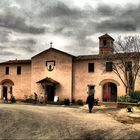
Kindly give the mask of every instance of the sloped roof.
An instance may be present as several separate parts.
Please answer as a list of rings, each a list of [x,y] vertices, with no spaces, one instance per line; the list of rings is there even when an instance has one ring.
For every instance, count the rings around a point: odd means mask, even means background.
[[[98,38],[100,39],[107,38],[111,38],[114,42],[114,40],[111,36],[106,33],[106,34],[103,35]]]
[[[55,84],[59,84],[60,83],[56,81],[51,78],[47,77],[45,78],[40,80],[35,83],[40,83],[47,82]]]
[[[94,55],[82,55],[78,56],[75,58],[74,59],[75,61],[82,60],[98,60],[105,59],[105,60],[109,58],[110,59],[114,60],[120,58],[125,58],[126,59],[131,57],[132,58],[140,57],[140,52],[130,52],[128,53],[122,53],[110,54],[106,55],[108,54],[104,55],[105,54]]]
[[[52,50],[58,52],[62,53],[63,54],[67,55],[71,57],[75,57],[75,56],[65,52],[59,50],[54,48],[50,48],[46,50],[39,53],[32,57],[33,58],[47,52]]]
[[[10,61],[1,62],[0,64],[24,64],[31,63],[31,60],[8,60]]]

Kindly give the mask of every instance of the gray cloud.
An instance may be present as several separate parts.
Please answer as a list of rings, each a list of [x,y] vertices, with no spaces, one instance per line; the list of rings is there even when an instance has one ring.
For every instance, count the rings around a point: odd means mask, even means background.
[[[96,29],[97,31],[104,32],[114,32],[112,31],[125,32],[134,31],[134,32],[139,29],[140,25],[140,6],[133,5],[129,5],[129,3],[127,6],[123,8],[117,8],[119,7],[112,8],[114,9],[107,7],[109,6],[104,6],[103,8],[99,7],[98,10],[101,11],[101,15],[108,16],[106,15],[110,16],[109,19],[104,20],[97,24]],[[110,12],[111,14],[107,13]]]
[[[84,15],[81,14],[83,14],[81,10],[80,9],[72,8],[69,7],[65,4],[61,2],[57,2],[55,5],[48,7],[49,6],[45,7],[44,11],[42,11],[41,16],[44,17],[51,18],[60,17],[64,18],[62,17],[78,18],[78,19]]]
[[[46,31],[44,30],[46,29],[42,28],[37,27],[39,28],[29,25],[28,26],[25,22],[25,19],[24,19],[20,17],[16,17],[12,15],[8,14],[10,15],[1,16],[0,19],[0,26],[3,27],[12,29],[16,31],[19,31],[23,33],[27,33],[38,34],[43,33]]]
[[[101,32],[106,32],[106,31],[110,32],[113,31],[111,32],[116,31],[136,31],[136,23],[133,21],[125,20],[121,19],[117,21],[113,19],[114,20],[109,19],[111,20],[107,20],[102,22],[97,25],[96,30],[100,31]]]
[[[8,31],[2,28],[0,28],[0,43],[7,42],[8,42],[8,34],[11,32],[9,31]]]
[[[36,45],[36,41],[34,39],[30,38],[28,39],[19,39],[15,41],[12,41],[11,44],[12,48],[16,49],[18,51],[23,51],[27,53],[32,53],[36,52],[36,47],[35,49]]]
[[[31,38],[28,39],[20,39],[13,41],[12,41],[7,44],[0,45],[0,55],[4,55],[7,56],[5,55],[15,56],[19,56],[20,54],[21,53],[25,55],[29,54],[28,55],[36,52],[36,44],[37,44],[35,40]],[[17,51],[12,51],[15,50]]]
[[[42,46],[40,45],[48,41],[46,36],[46,39],[43,43],[39,42],[39,43],[35,40],[31,38],[27,39],[19,39],[15,41],[8,40],[7,36],[10,31],[14,32],[18,32],[25,37],[25,33],[28,33],[33,36],[36,35],[39,39],[39,35],[45,33],[48,35],[50,34],[56,36],[62,36],[67,39],[71,39],[76,44],[70,44],[66,47],[66,51],[70,52],[72,45],[74,50],[77,54],[82,53],[94,52],[95,48],[97,51],[98,43],[98,36],[96,42],[90,38],[87,37],[92,36],[97,34],[105,32],[106,33],[113,33],[119,34],[123,33],[136,32],[140,29],[140,5],[128,5],[121,7],[118,5],[103,4],[97,5],[97,8],[93,8],[91,5],[87,5],[83,8],[75,7],[63,1],[59,0],[13,0],[20,5],[20,8],[14,7],[10,7],[12,0],[7,0],[3,1],[0,1],[0,8],[5,12],[1,13],[0,11],[0,38],[1,44],[7,43],[3,51],[7,51],[9,47],[9,49],[16,49],[19,53],[23,52],[22,54],[26,53],[25,57],[28,55],[34,54],[38,46],[40,47],[40,51]]]
[[[9,50],[7,47],[0,45],[0,55],[10,56],[8,55],[13,56],[17,55],[17,53],[15,53]]]
[[[27,11],[25,15],[25,13],[24,9],[23,12],[20,8],[19,10],[14,8],[9,8],[5,7],[2,9],[6,12],[1,13],[0,16],[0,26],[6,28],[12,29],[12,30],[24,33],[39,34],[43,33],[45,32],[45,28],[44,28],[40,26],[36,27],[36,26],[31,24],[32,22],[32,21],[31,17],[27,17],[27,15],[30,14],[31,14],[30,12],[27,14]],[[31,18],[29,20],[31,21],[29,22],[31,23],[27,24],[27,18]]]

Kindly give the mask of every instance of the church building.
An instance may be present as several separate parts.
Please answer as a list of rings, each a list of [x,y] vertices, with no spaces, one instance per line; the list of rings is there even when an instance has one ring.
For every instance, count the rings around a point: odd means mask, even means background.
[[[106,101],[111,102],[117,102],[117,97],[126,94],[126,90],[122,82],[118,76],[113,72],[111,66],[111,62],[107,62],[101,58],[102,55],[107,53],[109,54],[113,54],[113,45],[114,39],[107,34],[106,34],[99,37],[99,54],[95,55],[90,55],[74,56],[65,52],[56,49],[52,47],[34,56],[29,60],[11,60],[4,62],[0,63],[0,98],[2,99],[4,97],[9,98],[12,93],[17,100],[23,99],[25,95],[29,96],[35,92],[39,95],[42,93],[44,96],[47,95],[49,101],[53,101],[55,96],[59,96],[59,100],[63,100],[67,98],[71,100],[77,100],[81,99],[85,102],[88,93],[92,90],[95,90],[94,96],[102,102]],[[140,91],[140,87],[137,85],[140,85],[140,80],[137,80],[135,89]],[[106,92],[109,96],[108,100],[104,99]]]

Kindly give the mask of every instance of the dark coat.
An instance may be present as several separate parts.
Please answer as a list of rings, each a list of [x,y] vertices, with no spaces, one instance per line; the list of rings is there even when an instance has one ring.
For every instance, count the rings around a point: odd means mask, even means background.
[[[93,104],[94,106],[94,96],[93,95],[89,95],[87,98],[86,104],[87,102],[87,104],[92,106]]]

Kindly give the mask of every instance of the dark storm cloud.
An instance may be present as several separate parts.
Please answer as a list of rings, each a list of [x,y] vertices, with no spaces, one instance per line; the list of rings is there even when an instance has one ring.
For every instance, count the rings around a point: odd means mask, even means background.
[[[0,11],[1,9],[5,12],[0,12],[0,29],[4,29],[8,31],[19,32],[17,35],[15,32],[14,36],[14,40],[18,38],[18,35],[25,37],[26,33],[30,33],[29,37],[30,36],[35,34],[36,36],[35,38],[39,40],[39,35],[45,33],[50,37],[49,35],[56,37],[60,36],[72,40],[72,44],[68,44],[65,50],[70,51],[72,45],[76,47],[72,49],[77,53],[80,52],[80,53],[84,52],[87,53],[88,49],[91,53],[93,47],[93,50],[98,47],[98,36],[96,41],[91,37],[100,33],[117,33],[117,34],[121,32],[126,33],[131,32],[135,32],[140,29],[140,5],[125,5],[120,7],[119,5],[115,5],[107,4],[109,5],[103,3],[94,8],[94,5],[87,5],[84,7],[80,8],[76,6],[72,6],[69,1],[67,4],[64,0],[63,1],[59,0],[12,0],[5,0],[0,2]],[[41,42],[36,42],[35,39],[29,38],[30,39],[19,39],[15,41],[12,40],[12,35],[8,37],[8,32],[3,31],[5,30],[0,30],[0,42],[4,47],[4,43],[9,44],[2,51],[6,51],[11,48],[17,50],[22,56],[22,52],[28,55],[35,52],[37,49],[38,44],[40,48],[48,41],[47,36],[43,43]],[[12,7],[11,5],[14,1],[19,4],[19,8],[15,6]]]
[[[113,31],[124,32],[135,31],[139,28],[140,22],[140,7],[135,5],[126,5],[126,7],[119,7],[118,5],[114,6],[103,4],[99,5],[96,10],[94,9],[89,6],[90,8],[80,10],[82,9],[74,8],[72,9],[67,5],[61,2],[56,2],[58,3],[53,6],[52,6],[45,8],[44,10],[41,14],[43,18],[48,18],[48,21],[49,19],[51,24],[53,22],[55,29],[53,32],[62,34],[70,36],[78,36],[76,37],[80,39],[82,35],[83,36],[90,35],[99,32],[115,32]],[[95,22],[91,21],[93,20],[97,20]],[[92,27],[91,29],[91,25],[92,23]]]
[[[96,14],[102,16],[112,16],[116,15],[117,12],[118,14],[119,8],[120,7],[114,7],[114,8],[108,5],[102,4],[98,6],[96,10]]]
[[[5,55],[6,56],[10,55],[11,56],[12,55],[13,56],[17,54],[9,50],[8,49],[7,47],[0,45],[0,55]]]
[[[97,24],[96,29],[97,31],[104,32],[109,32],[107,31],[112,32],[114,31],[123,32],[135,31],[138,30],[140,27],[140,6],[133,5],[129,5],[129,3],[126,7],[122,8],[118,8],[118,7],[114,9],[107,7],[109,6],[105,7],[105,6],[101,9],[99,10],[99,7],[98,10],[100,11],[102,11],[102,15],[107,16],[110,18],[105,20],[104,20]],[[112,14],[107,14],[107,12],[109,12]]]
[[[15,54],[15,56],[20,55],[21,51],[22,53],[26,53],[27,54],[36,52],[36,41],[34,39],[30,38],[28,39],[17,39],[19,40],[9,42],[8,46],[7,44],[0,45],[0,55],[6,55],[4,56],[9,55],[10,55],[14,56]],[[17,51],[14,52],[12,51],[13,49]]]
[[[8,31],[4,30],[6,29],[1,28],[0,31],[0,43],[7,42],[8,42],[8,34],[12,32]]]
[[[28,44],[35,45],[36,44],[36,40],[32,39],[28,39],[24,41],[28,43]]]
[[[37,50],[35,49],[36,45],[36,41],[34,39],[30,38],[28,39],[19,39],[15,41],[14,40],[11,44],[11,46],[17,50],[21,51],[21,50],[29,53],[33,53]]]
[[[72,8],[69,7],[65,4],[61,2],[58,2],[54,5],[45,7],[44,11],[42,11],[41,16],[45,18],[45,17],[49,18],[62,17],[62,18],[65,17],[75,18],[79,18],[83,16],[82,14],[83,14],[81,10],[80,9]]]
[[[8,12],[8,13],[5,14],[0,16],[0,26],[2,27],[11,29],[17,31],[24,33],[39,34],[44,33],[45,31],[45,29],[41,27],[36,27],[32,25],[27,25],[26,22],[25,18],[14,15],[12,15],[12,14]]]
[[[96,29],[101,32],[106,32],[106,31],[110,32],[113,31],[111,32],[116,31],[123,31],[121,32],[125,31],[123,32],[128,31],[136,31],[136,23],[133,21],[122,20],[121,22],[121,20],[117,21],[118,20],[110,20],[112,19],[108,20],[102,22],[97,25]]]

